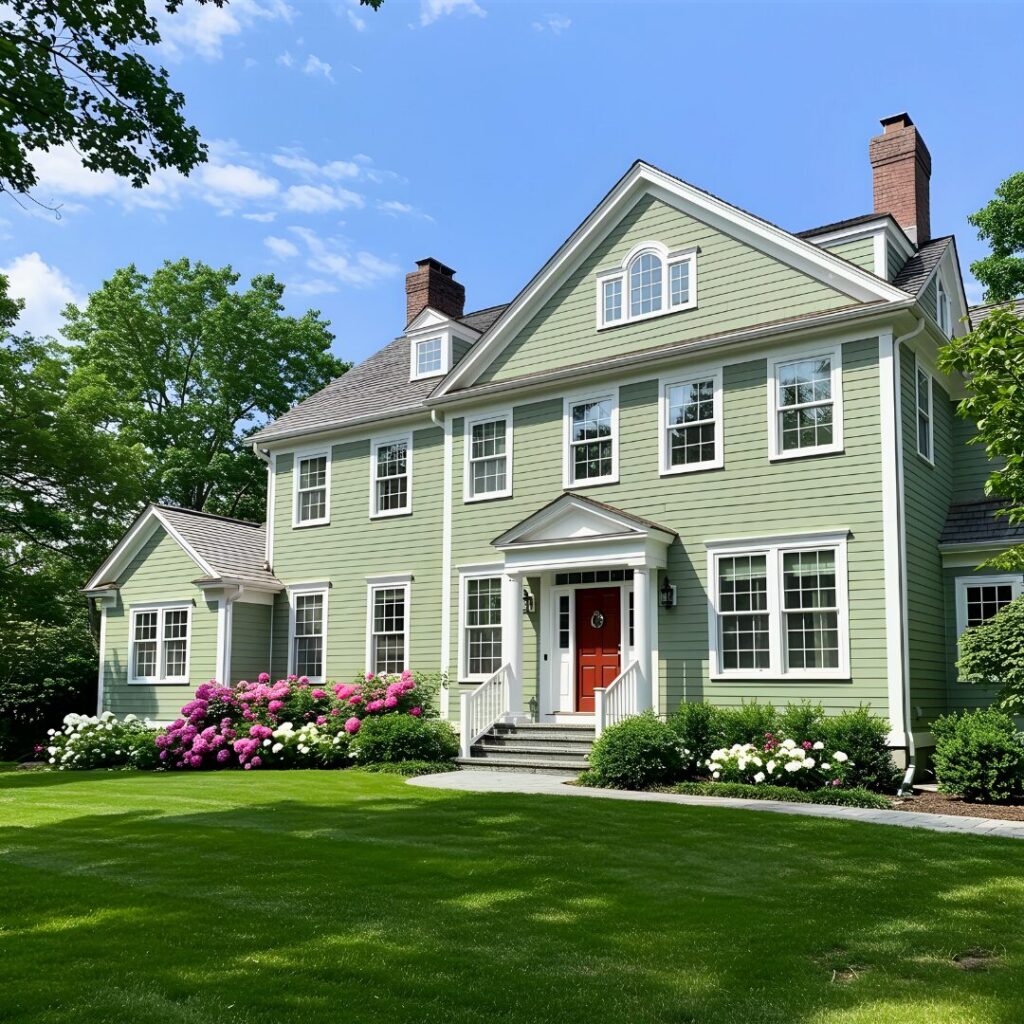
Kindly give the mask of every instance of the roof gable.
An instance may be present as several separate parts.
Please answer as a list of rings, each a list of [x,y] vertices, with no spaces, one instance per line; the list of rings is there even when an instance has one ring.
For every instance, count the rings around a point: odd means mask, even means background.
[[[777,262],[835,293],[836,305],[905,300],[907,296],[892,285],[809,242],[640,161],[634,165],[508,307],[484,337],[434,392],[437,397],[482,381],[503,351],[517,339],[572,276],[637,204],[644,200],[654,200],[708,229]],[[591,293],[590,336],[594,337],[593,297]],[[609,329],[616,333],[637,325]],[[518,367],[512,364],[510,374],[515,377]],[[666,314],[678,320],[683,314]]]

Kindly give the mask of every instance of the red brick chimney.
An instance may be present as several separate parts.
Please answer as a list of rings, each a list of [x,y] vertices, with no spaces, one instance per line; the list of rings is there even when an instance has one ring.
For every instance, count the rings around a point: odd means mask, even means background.
[[[930,188],[931,158],[928,150],[912,120],[905,112],[881,120],[883,133],[871,139],[869,150],[873,174],[874,212],[891,214],[916,244],[920,245],[930,240]]]
[[[416,261],[417,270],[406,275],[407,313],[407,325],[428,306],[453,319],[462,317],[464,312],[465,287],[454,280],[455,271],[432,258]]]

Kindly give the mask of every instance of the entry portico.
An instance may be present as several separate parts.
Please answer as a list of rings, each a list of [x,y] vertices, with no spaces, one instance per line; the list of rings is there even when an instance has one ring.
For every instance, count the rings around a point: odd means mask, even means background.
[[[492,545],[503,554],[505,585],[502,621],[503,667],[471,694],[463,695],[462,717],[471,742],[499,719],[520,720],[528,713],[523,700],[523,602],[539,601],[538,714],[541,721],[573,721],[594,724],[599,732],[604,725],[655,706],[658,635],[658,571],[666,567],[668,547],[678,538],[673,530],[576,493],[566,492],[494,540]],[[528,578],[540,590],[538,595],[526,590]]]

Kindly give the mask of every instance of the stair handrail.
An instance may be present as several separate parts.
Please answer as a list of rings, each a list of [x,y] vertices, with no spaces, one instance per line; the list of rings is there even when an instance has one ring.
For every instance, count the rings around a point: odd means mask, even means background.
[[[509,701],[510,687],[513,677],[512,662],[507,662],[471,692],[460,694],[460,753],[463,758],[470,758],[472,745],[493,727],[495,723],[510,713]]]
[[[605,729],[639,713],[640,707],[640,685],[644,679],[639,660],[635,659],[606,687],[595,689],[595,738],[600,737]]]

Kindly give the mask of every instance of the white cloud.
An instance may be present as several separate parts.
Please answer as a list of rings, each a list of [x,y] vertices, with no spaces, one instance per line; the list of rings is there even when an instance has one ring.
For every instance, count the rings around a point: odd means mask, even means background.
[[[377,208],[383,212],[392,216],[406,216],[433,222],[433,218],[410,204],[396,200],[378,201]]]
[[[329,81],[334,81],[332,71],[332,66],[311,53],[308,57],[302,71],[307,75],[312,76],[320,76]]]
[[[348,0],[348,5],[346,9],[347,18],[354,29],[359,32],[365,31],[367,27],[367,23],[364,17],[360,16],[359,9],[360,6],[358,0]]]
[[[474,0],[421,0],[420,24],[424,26],[431,24],[442,17],[454,14],[468,14],[483,17],[487,14]]]
[[[295,185],[289,187],[284,194],[284,204],[287,209],[307,213],[320,213],[335,210],[343,210],[350,207],[362,208],[365,204],[363,197],[356,193],[346,189],[315,185]]]
[[[18,328],[38,336],[50,335],[56,336],[62,323],[61,311],[69,302],[80,303],[83,298],[65,274],[54,266],[46,263],[38,252],[31,252],[17,257],[5,267],[0,267],[0,272],[9,278],[9,295],[25,300],[25,306],[18,320]]]
[[[287,259],[298,255],[299,251],[298,247],[287,239],[276,236],[268,236],[264,238],[264,245],[277,257],[283,259]]]
[[[304,282],[307,289],[314,283],[321,285],[328,284],[332,289],[334,282],[360,287],[366,287],[399,273],[401,267],[366,251],[352,252],[336,239],[323,240],[308,228],[294,227],[290,230],[305,243],[307,250],[306,266],[319,276],[313,280]]]
[[[288,50],[276,57],[276,63],[287,68],[294,66],[294,59]]]
[[[159,27],[163,49],[171,56],[179,59],[192,52],[208,60],[217,60],[222,57],[225,42],[261,22],[291,21],[296,12],[283,0],[233,0],[230,4],[218,7],[212,4],[187,4],[172,15],[159,14]],[[154,6],[154,12],[160,11]]]
[[[310,178],[323,177],[334,180],[358,178],[363,170],[355,160],[335,160],[321,165],[309,157],[300,149],[282,149],[271,157],[273,163],[282,168]]]
[[[542,20],[533,22],[532,26],[535,31],[542,32],[548,31],[557,36],[568,30],[571,26],[572,22],[570,18],[564,15],[555,14],[551,14],[544,17]]]
[[[267,211],[263,212],[257,212],[243,213],[241,218],[260,223],[269,223],[275,221],[277,214],[273,211]]]
[[[280,184],[277,179],[268,176],[250,166],[234,163],[221,164],[211,163],[203,166],[199,174],[202,183],[208,191],[204,198],[216,205],[221,205],[226,202],[230,205],[236,205],[239,200],[267,199],[279,191]]]

